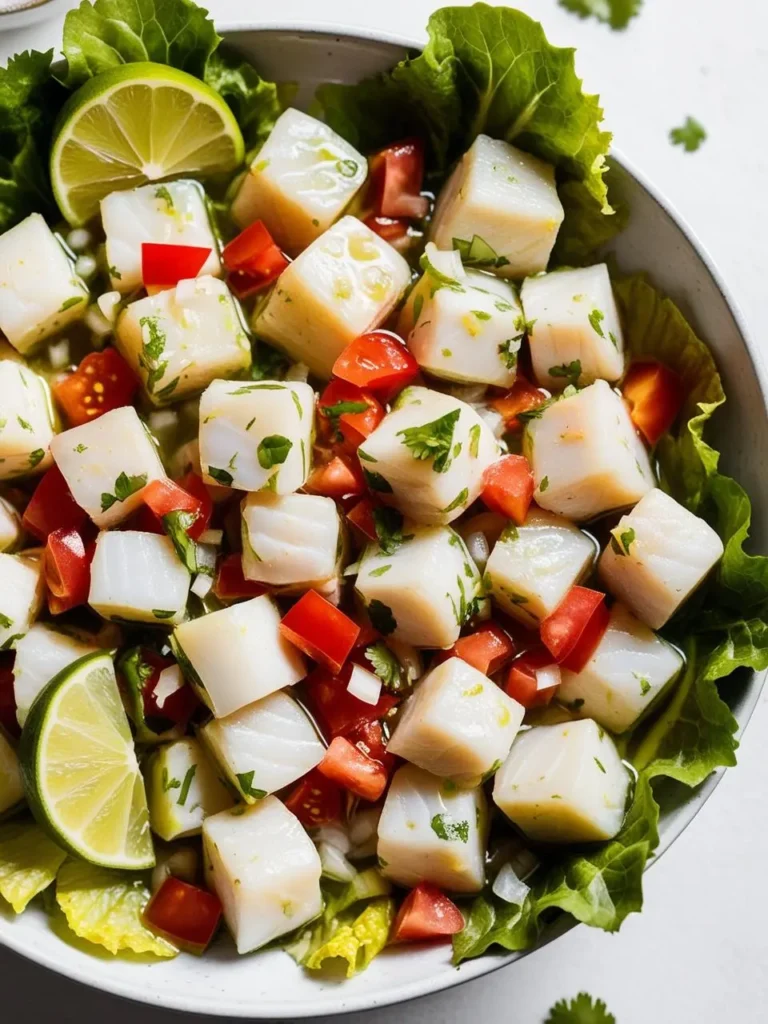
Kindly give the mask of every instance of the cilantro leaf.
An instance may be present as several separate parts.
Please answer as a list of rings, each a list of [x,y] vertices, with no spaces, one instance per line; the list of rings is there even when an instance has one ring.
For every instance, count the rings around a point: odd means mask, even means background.
[[[471,240],[452,238],[452,248],[459,252],[464,266],[479,268],[499,268],[509,264],[509,260],[495,251],[481,236],[474,234]]]
[[[179,797],[177,801],[177,806],[185,806],[191,785],[197,770],[197,764],[193,764],[188,769],[181,784]]]
[[[384,642],[380,641],[367,647],[365,651],[365,657],[370,663],[374,672],[381,680],[384,687],[392,693],[401,693],[410,689],[405,672],[396,656]]]
[[[164,352],[166,343],[166,334],[159,325],[159,316],[142,316],[139,321],[142,334],[142,350],[139,356],[139,364],[147,372],[146,386],[149,394],[153,394],[157,383],[162,379],[169,365],[168,360],[161,361],[161,357]]]
[[[283,435],[270,435],[263,438],[260,442],[257,449],[257,455],[260,466],[265,469],[270,469],[276,465],[281,465],[285,462],[294,443]]]
[[[378,472],[370,470],[362,466],[364,475],[368,488],[372,491],[382,493],[392,493],[392,487],[385,477]],[[362,453],[359,453],[359,457],[362,457]]]
[[[626,28],[633,17],[639,13],[643,0],[558,0],[560,6],[582,18],[593,16],[603,23],[607,23],[613,30],[621,30]]]
[[[215,480],[221,485],[231,487],[233,483],[233,475],[227,470],[210,466],[208,466],[206,472],[208,476]]]
[[[685,152],[693,152],[697,150],[706,139],[707,135],[706,131],[700,123],[689,115],[682,126],[670,130],[669,136],[670,140],[673,145],[680,145],[684,148]]]
[[[236,777],[241,790],[246,797],[251,797],[255,799],[261,799],[267,795],[266,791],[253,787],[253,779],[256,771],[252,770],[245,773],[237,773]]]
[[[197,519],[196,513],[179,510],[175,510],[162,517],[163,524],[166,534],[170,537],[179,558],[191,574],[199,572],[197,553],[197,544],[189,535],[188,531]]]
[[[340,418],[344,415],[365,413],[369,408],[368,403],[363,401],[343,400],[330,405],[319,405],[319,412],[328,419],[334,432],[335,441],[343,441],[343,436],[339,424]]]
[[[397,629],[397,623],[390,607],[377,599],[373,599],[369,604],[367,609],[370,620],[375,629],[380,633],[385,636],[389,635]]]
[[[545,1024],[616,1024],[616,1020],[613,1014],[609,1013],[605,1004],[602,1000],[595,1000],[586,993],[580,993],[569,1002],[564,999],[557,1002],[551,1009]]]
[[[386,555],[392,555],[406,541],[412,539],[413,535],[403,535],[403,515],[396,509],[388,507],[376,507],[373,512],[373,517],[377,539],[382,553]]]
[[[580,360],[576,359],[569,363],[550,367],[548,371],[549,375],[555,378],[564,378],[575,385],[582,373],[582,368]]]
[[[101,497],[101,512],[108,511],[113,505],[124,501],[129,497],[143,488],[147,483],[147,473],[129,476],[125,472],[121,472],[114,482],[114,493],[102,492]]]
[[[407,446],[416,460],[433,459],[433,470],[438,473],[447,472],[452,460],[453,437],[455,428],[462,410],[456,409],[439,418],[422,425],[403,429],[397,432],[397,436],[403,439],[401,443]]]
[[[463,821],[453,821],[448,814],[438,813],[432,817],[430,824],[432,830],[439,839],[446,841],[459,841],[466,844],[469,838],[469,822],[465,820]]]
[[[589,314],[588,318],[589,322],[593,329],[601,338],[605,337],[604,331],[602,326],[602,322],[605,318],[605,314],[600,309],[593,309]]]

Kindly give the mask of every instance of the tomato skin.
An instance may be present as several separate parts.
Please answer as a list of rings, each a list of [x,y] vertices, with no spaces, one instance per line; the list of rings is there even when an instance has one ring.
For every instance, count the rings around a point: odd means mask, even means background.
[[[172,726],[186,726],[195,712],[201,705],[190,685],[186,682],[176,691],[168,696],[160,707],[157,702],[156,690],[162,671],[176,664],[174,660],[166,658],[149,648],[141,648],[141,660],[152,667],[154,671],[145,682],[142,688],[142,698],[145,716],[149,725],[150,720],[165,720]],[[160,728],[153,731],[161,732],[170,726],[165,724]]]
[[[0,652],[0,728],[6,732],[12,739],[17,739],[22,734],[17,718],[17,708],[15,696],[13,667],[15,658],[15,652]]]
[[[165,288],[174,287],[181,281],[197,277],[212,252],[211,247],[145,242],[141,245],[142,265],[142,280],[145,288]]]
[[[494,622],[489,622],[481,625],[473,632],[459,639],[450,650],[443,652],[440,662],[454,656],[460,658],[484,674],[489,676],[499,671],[515,652],[515,644],[503,629]]]
[[[457,906],[440,890],[430,883],[421,883],[408,894],[400,908],[393,925],[390,941],[394,943],[443,939],[459,932],[464,928],[464,918]]]
[[[155,516],[161,519],[166,515],[175,511],[189,512],[195,516],[195,520],[187,532],[196,539],[205,527],[202,523],[203,502],[172,481],[159,479],[151,482],[142,490],[142,500]]]
[[[268,286],[287,268],[289,262],[274,241],[270,233],[262,221],[255,221],[247,227],[223,249],[222,260],[229,273],[228,284],[238,298],[244,299]]]
[[[372,759],[346,738],[338,736],[332,740],[317,770],[325,776],[364,800],[375,802],[382,796],[388,781],[388,774],[384,766],[380,761]]]
[[[348,732],[345,737],[364,754],[373,759],[380,762],[385,768],[389,777],[399,760],[394,754],[390,754],[387,750],[383,729],[380,721],[361,722]]]
[[[483,476],[483,489],[481,493],[481,499],[490,510],[505,516],[520,526],[524,523],[534,492],[534,480],[528,460],[523,455],[507,454],[498,459],[487,468]]]
[[[353,648],[361,628],[350,618],[315,591],[309,589],[283,617],[280,624],[280,633],[306,654],[326,667],[333,673],[339,672]]]
[[[139,386],[139,382],[128,365],[115,349],[108,347],[102,351],[89,353],[80,363],[77,369],[52,387],[53,396],[62,409],[70,426],[79,426],[117,408],[131,404]]]
[[[376,705],[367,704],[348,692],[347,687],[353,666],[349,662],[340,674],[334,675],[321,666],[312,671],[305,681],[305,692],[307,704],[327,736],[334,738],[339,735],[350,736],[357,727],[380,719],[399,703],[399,699],[383,690]]]
[[[304,486],[307,493],[331,497],[338,500],[361,497],[367,493],[367,486],[362,471],[356,459],[352,459],[342,454],[331,454],[330,459],[314,468]]]
[[[178,486],[200,503],[201,508],[196,521],[189,529],[188,533],[195,540],[199,539],[200,535],[209,528],[213,513],[213,502],[209,490],[199,475],[190,471],[178,481]]]
[[[417,378],[420,372],[419,365],[400,337],[392,332],[377,330],[362,335],[351,342],[339,355],[333,367],[334,376],[374,393],[384,401],[388,400]]]
[[[503,395],[493,399],[489,403],[503,418],[508,431],[514,431],[522,429],[523,423],[518,417],[518,413],[529,411],[543,404],[547,399],[546,393],[529,382],[519,371],[512,388]]]
[[[367,227],[386,241],[393,243],[407,236],[409,225],[407,220],[403,218],[391,218],[372,214],[365,218],[364,222]]]
[[[379,151],[369,158],[371,190],[375,213],[381,217],[422,219],[428,213],[429,205],[427,198],[420,195],[424,174],[424,141],[415,137],[401,140]]]
[[[214,595],[222,600],[234,600],[259,596],[268,592],[268,588],[262,583],[245,579],[242,568],[242,557],[240,553],[231,553],[218,561],[216,575],[213,588]]]
[[[664,364],[656,362],[637,362],[630,366],[622,386],[622,393],[629,407],[633,424],[644,436],[649,445],[654,446],[665,432],[670,430],[682,406],[684,398],[684,389],[681,377]]]
[[[540,628],[541,639],[557,663],[574,672],[580,672],[586,666],[608,625],[609,613],[604,594],[584,587],[573,586],[555,612],[542,621]]]
[[[373,512],[375,507],[370,498],[363,498],[348,511],[346,515],[347,520],[360,530],[368,539],[375,541],[377,537]]]
[[[76,503],[62,474],[55,463],[40,479],[24,512],[22,521],[25,529],[39,540],[46,541],[50,533],[58,529],[80,529],[88,519],[87,513]]]
[[[524,653],[511,664],[504,686],[504,691],[526,709],[544,706],[550,703],[557,689],[556,685],[545,689],[538,689],[536,671],[553,664],[553,658],[549,651],[541,649],[536,649]]]
[[[341,791],[339,787],[315,768],[302,778],[292,792],[284,801],[285,805],[305,827],[319,826],[340,820],[341,816]]]
[[[382,406],[373,395],[356,386],[341,380],[332,380],[325,389],[318,403],[319,428],[320,436],[332,442],[343,442],[347,450],[355,451],[383,419],[385,413]],[[337,416],[329,415],[328,410],[332,410],[341,403],[351,403],[356,406],[367,407],[360,411],[343,413]]]
[[[171,876],[167,878],[145,907],[142,916],[145,923],[150,929],[186,951],[199,955],[203,953],[218,929],[222,913],[221,903],[214,893]]]
[[[87,602],[90,588],[90,564],[93,554],[93,547],[88,552],[80,532],[73,529],[58,529],[49,535],[43,557],[43,570],[49,592],[48,599],[49,612],[56,615]]]

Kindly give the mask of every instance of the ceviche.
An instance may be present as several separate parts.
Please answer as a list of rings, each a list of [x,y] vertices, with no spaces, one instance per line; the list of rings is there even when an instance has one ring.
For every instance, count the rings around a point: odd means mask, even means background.
[[[597,98],[583,93],[570,51],[550,46],[537,22],[510,8],[445,8],[431,17],[426,50],[355,86],[321,85],[309,113],[297,107],[291,83],[270,83],[218,38],[205,12],[187,0],[140,5],[98,0],[66,15],[62,60],[36,52],[17,55],[0,74],[0,715],[0,900],[20,914],[36,896],[67,931],[107,949],[166,957],[203,950],[228,930],[239,954],[279,945],[310,971],[339,961],[352,976],[389,944],[453,938],[454,959],[531,947],[557,911],[611,931],[642,904],[641,873],[658,842],[659,776],[691,787],[734,759],[736,723],[717,684],[738,669],[768,665],[768,561],[744,551],[751,506],[702,434],[724,397],[714,359],[675,305],[643,275],[624,276],[606,246],[628,219]]]

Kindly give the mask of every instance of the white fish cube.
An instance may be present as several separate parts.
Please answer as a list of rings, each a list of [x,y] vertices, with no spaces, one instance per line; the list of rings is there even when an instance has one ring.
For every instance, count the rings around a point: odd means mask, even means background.
[[[125,294],[142,287],[142,244],[147,243],[208,247],[211,251],[199,274],[221,276],[221,268],[217,241],[206,204],[204,190],[198,182],[189,179],[158,184],[154,183],[129,190],[112,192],[101,201],[101,217],[106,239],[106,257],[113,288]]]
[[[325,748],[308,716],[297,702],[285,692],[277,691],[223,718],[214,719],[202,728],[201,735],[228,778],[246,802],[251,803],[292,783],[316,766],[323,759]]]
[[[305,494],[278,495],[266,493],[251,493],[242,502],[243,543],[243,570],[245,578],[279,586],[300,585],[303,590],[325,582],[338,575],[339,559],[343,544],[342,528],[336,504],[331,498]]]
[[[99,534],[91,567],[89,602],[92,608],[105,618],[170,625],[180,622],[184,618],[191,580],[190,573],[179,558],[170,537],[130,530],[103,531]]]
[[[7,499],[0,497],[0,552],[10,552],[21,546],[24,534],[21,517],[15,507]]]
[[[203,825],[203,834],[206,880],[222,901],[224,917],[240,954],[250,952],[314,919],[323,910],[323,899],[320,887],[321,863],[314,845],[296,817],[275,797],[271,796],[244,810],[226,811],[207,817]]]
[[[484,775],[500,765],[505,760],[523,719],[525,709],[482,673],[457,656],[434,667],[419,684],[407,701],[388,744],[389,751],[436,775],[450,776],[459,781],[478,784]]]
[[[517,357],[524,331],[521,306],[514,288],[507,282],[477,270],[464,270],[458,252],[441,252],[428,244],[426,271],[410,294],[399,318],[399,333],[407,339],[408,346],[421,366],[434,376],[450,380],[482,383],[506,388],[511,387],[516,377]]]
[[[14,677],[14,691],[18,724],[23,726],[30,707],[37,696],[52,678],[74,662],[98,649],[95,645],[87,643],[75,636],[60,631],[42,623],[35,623],[21,640],[17,641],[13,671]]]
[[[87,309],[89,292],[83,281],[76,275],[73,263],[40,214],[34,213],[0,236],[0,329],[12,346],[24,355],[41,341],[82,317]]]
[[[267,695],[301,680],[306,674],[305,662],[300,652],[281,635],[279,628],[281,613],[269,595],[263,595],[186,622],[176,627],[172,639],[174,650],[186,677],[217,718],[224,717]]]
[[[315,395],[309,384],[298,382],[262,381],[248,383],[217,380],[208,386],[200,401],[200,458],[202,470],[207,482],[249,491],[266,490],[280,495],[293,493],[306,482],[311,464]]]
[[[378,855],[383,874],[401,885],[412,887],[426,881],[452,892],[477,892],[483,887],[485,879],[485,860],[488,823],[487,806],[482,788],[462,789],[450,780],[435,776],[414,765],[406,764],[395,773],[386,797],[378,828]]]
[[[24,799],[24,792],[20,768],[16,752],[0,728],[0,816],[12,809]]]
[[[664,688],[676,678],[683,665],[682,655],[640,621],[622,604],[617,602],[612,609],[607,629],[585,668],[579,674],[563,669],[558,699],[617,734],[626,731],[644,714]]]
[[[660,629],[704,579],[723,554],[723,545],[719,536],[706,522],[689,511],[660,489],[653,489],[642,498],[631,512],[622,517],[612,533],[612,539],[600,558],[599,569],[601,577],[610,592],[625,603],[641,620],[654,629]]]
[[[0,361],[0,480],[9,479],[43,471],[49,467],[51,463],[49,447],[54,435],[50,393],[47,384],[43,378],[20,363],[8,359]]]
[[[545,270],[564,214],[556,189],[554,169],[551,165],[502,141],[480,134],[462,158],[439,195],[430,231],[430,238],[441,249],[459,249],[465,264],[489,270],[503,277],[521,278]]]
[[[620,831],[624,818],[630,778],[609,735],[591,719],[535,727],[517,736],[507,760],[494,778],[493,800],[509,819],[531,839],[546,842],[586,842],[611,839]]]
[[[373,625],[382,634],[418,647],[447,648],[455,642],[463,625],[479,613],[484,603],[481,577],[460,536],[450,528],[419,526],[406,522],[403,527],[404,542],[390,555],[374,545],[368,546],[361,560],[355,588],[366,606]]]
[[[370,488],[386,503],[394,505],[411,518],[425,524],[448,523],[457,518],[476,500],[482,490],[484,470],[500,455],[498,444],[490,429],[473,408],[459,399],[424,387],[411,387],[401,393],[394,409],[383,419],[358,450],[358,455]]]
[[[146,761],[143,768],[151,828],[162,840],[169,841],[201,833],[204,818],[232,807],[232,796],[218,776],[215,768],[198,739],[187,737],[157,748]]]
[[[337,220],[366,179],[368,167],[365,157],[324,123],[294,108],[288,108],[278,119],[268,138],[254,159],[232,205],[232,217],[241,228],[261,219],[279,246],[291,256],[296,256]]]
[[[295,361],[306,364],[311,372],[324,379],[329,379],[334,362],[343,349],[358,336],[381,325],[393,310],[410,282],[411,274],[408,263],[394,248],[353,216],[345,216],[309,245],[281,275],[265,306],[258,311],[253,326],[256,334],[280,347]]]
[[[596,545],[590,537],[569,521],[560,516],[532,507],[523,525],[519,526],[509,523],[493,548],[485,570],[485,587],[499,607],[528,626],[533,626],[555,611],[572,586],[589,573],[597,553]]]
[[[121,407],[104,414],[96,420],[66,431],[56,436],[51,445],[53,457],[77,503],[86,511],[96,525],[102,528],[113,527],[135,511],[141,503],[141,489],[152,481],[165,479],[166,475],[154,444],[133,407]]]
[[[28,632],[40,610],[45,592],[45,585],[42,573],[42,561],[39,555],[0,553],[0,651],[14,646],[17,641]]]
[[[567,384],[587,385],[600,378],[614,383],[622,376],[624,369],[624,345],[621,325],[606,264],[601,264],[580,269],[564,270],[526,279],[521,290],[521,298],[529,327],[529,341],[534,373],[538,384],[552,391],[562,390]]]
[[[578,521],[588,520],[604,512],[634,504],[656,484],[645,447],[635,431],[623,400],[604,380],[599,381],[544,408],[540,416],[529,421],[525,439],[525,449],[531,463],[536,488],[534,498],[541,507]]]
[[[244,373],[251,366],[251,349],[241,311],[225,283],[210,275],[179,282],[176,286],[128,304],[119,317],[114,331],[117,346],[143,384],[149,399],[156,405],[168,404],[197,393],[218,377],[235,377]]]

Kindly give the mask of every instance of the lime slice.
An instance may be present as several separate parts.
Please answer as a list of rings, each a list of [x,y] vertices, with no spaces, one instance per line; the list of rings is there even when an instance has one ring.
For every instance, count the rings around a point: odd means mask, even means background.
[[[128,721],[119,694],[112,659],[108,653],[100,651],[79,659],[52,679],[31,706],[19,745],[19,755],[27,798],[36,820],[59,845],[86,861],[104,867],[135,869],[151,867],[155,862],[144,786],[137,762]]]
[[[51,180],[61,212],[72,225],[83,225],[98,213],[99,201],[111,192],[136,187],[150,182],[179,177],[204,177],[234,171],[244,159],[244,142],[235,117],[221,96],[195,77],[165,65],[143,62],[124,65],[95,76],[74,93],[63,107],[55,128],[51,159]]]

